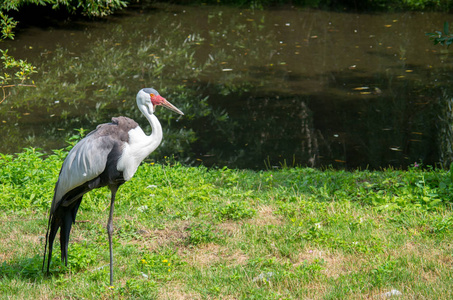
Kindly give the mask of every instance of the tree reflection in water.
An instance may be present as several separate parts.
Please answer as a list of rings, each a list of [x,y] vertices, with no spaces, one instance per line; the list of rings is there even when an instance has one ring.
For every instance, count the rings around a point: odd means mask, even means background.
[[[102,22],[82,23],[73,28],[54,29],[49,27],[38,33],[41,38],[27,39],[27,32],[17,35],[17,41],[6,43],[18,57],[23,56],[38,67],[39,73],[34,78],[37,87],[32,89],[17,88],[0,109],[1,126],[0,137],[0,152],[15,152],[26,146],[43,148],[48,151],[64,146],[64,140],[75,133],[74,128],[94,129],[96,124],[110,121],[111,116],[126,115],[145,125],[134,105],[134,95],[143,86],[152,86],[187,114],[181,118],[163,110],[157,112],[165,130],[163,144],[153,156],[157,159],[172,155],[186,163],[260,169],[276,166],[332,166],[338,168],[357,168],[404,167],[416,162],[449,164],[452,160],[451,139],[451,88],[449,84],[452,62],[450,56],[431,44],[424,34],[440,27],[446,15],[424,13],[371,15],[292,9],[255,11],[219,6],[214,7],[156,6],[144,3],[142,10],[131,10]]]

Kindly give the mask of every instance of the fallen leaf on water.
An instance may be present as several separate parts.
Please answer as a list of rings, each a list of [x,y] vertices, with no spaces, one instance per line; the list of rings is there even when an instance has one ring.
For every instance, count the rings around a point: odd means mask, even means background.
[[[392,26],[392,25],[383,25],[387,28],[393,27]]]
[[[370,88],[368,87],[357,87],[352,90],[366,90]]]

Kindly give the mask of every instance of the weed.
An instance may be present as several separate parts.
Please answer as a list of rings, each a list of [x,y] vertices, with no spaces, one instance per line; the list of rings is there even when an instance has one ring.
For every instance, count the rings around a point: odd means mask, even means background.
[[[222,239],[222,235],[214,231],[214,229],[212,225],[208,224],[198,224],[192,226],[188,228],[189,234],[189,236],[187,240],[187,244],[194,245],[198,245],[203,244],[220,242]]]
[[[245,201],[241,201],[243,202],[231,202],[222,207],[218,208],[216,211],[216,215],[219,220],[239,220],[253,217],[256,213],[255,209],[251,208],[249,203]]]
[[[176,269],[182,265],[182,263],[180,259],[176,253],[170,250],[166,250],[161,253],[156,253],[146,252],[142,253],[141,258],[137,263],[137,268],[145,278],[151,278],[154,280],[169,280],[172,276]]]

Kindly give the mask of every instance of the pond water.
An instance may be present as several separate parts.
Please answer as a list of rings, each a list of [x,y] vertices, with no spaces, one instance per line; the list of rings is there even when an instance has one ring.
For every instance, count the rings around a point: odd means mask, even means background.
[[[18,58],[25,58],[39,68],[32,78],[36,86],[9,89],[10,95],[0,106],[0,153],[15,153],[26,147],[37,147],[48,151],[65,146],[67,138],[78,133],[74,129],[83,128],[88,131],[118,115],[132,116],[149,133],[150,128],[135,106],[135,94],[141,87],[153,87],[186,114],[183,118],[162,109],[155,112],[164,127],[164,143],[150,158],[158,161],[171,156],[186,163],[258,169],[295,165],[321,167],[376,169],[391,166],[404,168],[415,163],[448,165],[451,161],[452,88],[451,83],[453,61],[447,48],[433,45],[425,34],[442,28],[449,15],[438,13],[361,14],[302,9],[288,6],[266,10],[252,10],[221,6],[211,7],[195,7],[144,2],[101,21],[43,21],[27,23],[17,34],[15,40],[1,45]]]

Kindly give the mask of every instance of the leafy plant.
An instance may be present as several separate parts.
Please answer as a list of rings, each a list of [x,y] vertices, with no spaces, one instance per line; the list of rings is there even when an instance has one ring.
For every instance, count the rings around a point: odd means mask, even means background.
[[[218,219],[221,220],[227,219],[234,220],[238,220],[248,218],[250,218],[256,214],[256,210],[250,207],[250,206],[247,201],[243,201],[241,202],[231,202],[220,208],[218,208],[216,214]]]
[[[14,39],[14,34],[13,30],[17,25],[18,22],[16,21],[12,18],[0,11],[0,27],[2,35],[2,39]]]
[[[397,268],[398,266],[398,261],[390,258],[388,258],[385,262],[374,268],[370,272],[373,278],[373,284],[377,286],[379,286],[387,284],[391,282],[396,278],[398,270]]]
[[[18,23],[11,17],[7,15],[7,12],[13,10],[20,10],[23,6],[30,5],[51,5],[54,10],[64,8],[70,13],[80,13],[87,16],[94,17],[104,17],[111,14],[115,11],[126,7],[130,1],[126,0],[85,0],[76,2],[66,1],[43,0],[39,1],[31,0],[25,0],[23,1],[2,1],[0,4],[0,21],[1,39],[14,39],[14,30]],[[34,82],[26,84],[25,81],[30,79],[30,75],[36,72],[36,67],[24,60],[17,60],[13,57],[7,54],[8,50],[0,50],[2,55],[1,58],[3,65],[1,69],[3,69],[2,75],[0,75],[0,87],[3,93],[0,104],[8,97],[6,89],[19,86],[35,87]]]
[[[305,280],[303,281],[309,282],[314,279],[314,278],[323,276],[322,272],[326,267],[326,263],[324,259],[319,259],[317,258],[310,262],[306,261],[304,261],[298,266],[296,268],[293,274],[299,278],[301,277]]]
[[[441,31],[436,31],[433,33],[426,33],[427,36],[433,41],[434,45],[438,44],[447,46],[447,49],[453,42],[453,35],[451,34],[450,33],[449,28],[449,24],[448,22],[444,22],[443,32]]]
[[[438,218],[432,226],[432,228],[430,231],[431,234],[439,235],[440,236],[444,236],[451,232],[453,229],[453,215],[445,217],[439,218]]]
[[[81,270],[86,269],[91,265],[95,263],[96,261],[99,249],[98,245],[94,244],[89,244],[86,242],[81,243],[72,243],[68,252],[68,265],[72,271],[76,272]]]
[[[26,81],[30,79],[30,75],[36,72],[36,68],[31,64],[23,60],[17,60],[13,57],[8,54],[8,50],[0,50],[1,55],[0,60],[2,60],[3,67],[2,68],[4,71],[3,75],[0,75],[0,87],[3,92],[3,96],[0,102],[1,103],[7,98],[6,89],[7,88],[18,86],[30,86],[34,87],[34,84],[25,84]],[[14,76],[12,73],[9,72],[14,72]]]
[[[198,245],[221,241],[222,237],[220,233],[215,232],[213,226],[210,224],[198,224],[192,226],[188,228],[189,234],[188,241],[187,239],[187,244],[192,245]]]

